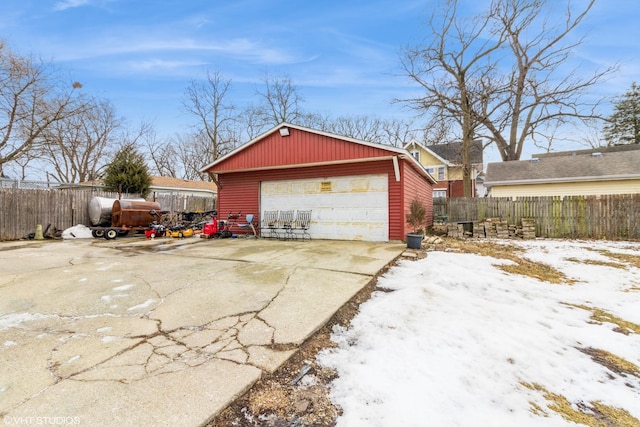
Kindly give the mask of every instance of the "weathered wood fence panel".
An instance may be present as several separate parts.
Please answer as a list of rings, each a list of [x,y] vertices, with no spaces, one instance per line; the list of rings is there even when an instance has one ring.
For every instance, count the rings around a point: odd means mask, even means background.
[[[17,240],[35,232],[36,227],[39,223],[45,230],[47,226],[63,229],[79,224],[91,225],[88,212],[88,206],[91,199],[96,196],[117,199],[117,193],[56,188],[46,189],[0,188],[0,240]],[[159,195],[156,199],[162,209],[177,212],[207,211],[215,209],[216,203],[215,197],[201,197],[175,194],[177,195]],[[137,195],[123,195],[123,198],[138,197]]]
[[[536,236],[551,238],[631,240],[640,240],[640,194],[627,194],[623,195],[550,197],[492,198],[464,198],[434,199],[434,218],[447,217],[448,222],[467,221],[479,221],[489,218],[499,218],[511,224],[519,224],[523,218],[534,218],[536,225]]]

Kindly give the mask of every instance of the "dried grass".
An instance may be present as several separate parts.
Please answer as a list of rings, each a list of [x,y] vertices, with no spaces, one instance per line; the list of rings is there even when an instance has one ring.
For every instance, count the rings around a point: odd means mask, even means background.
[[[582,305],[564,303],[565,305],[589,311],[592,313],[590,319],[595,323],[601,324],[604,323],[610,323],[616,325],[615,331],[627,335],[631,333],[640,334],[640,325],[627,321],[606,311],[599,308]]]
[[[595,251],[603,255],[617,260],[637,268],[640,268],[640,255],[636,255],[620,253],[613,252],[606,250],[599,249]]]
[[[567,398],[559,394],[551,392],[544,387],[536,383],[520,383],[525,387],[531,390],[541,392],[544,398],[549,402],[548,409],[562,416],[565,420],[593,427],[636,427],[640,426],[640,421],[623,409],[609,406],[598,401],[586,403],[582,402],[578,402],[574,405],[569,402]],[[531,412],[537,415],[548,415],[548,412],[535,403],[530,402],[531,408]]]
[[[510,274],[515,274],[529,277],[555,284],[573,284],[577,281],[569,278],[561,272],[548,264],[532,261],[519,255],[525,250],[514,245],[505,245],[494,242],[462,241],[450,242],[450,247],[464,253],[472,253],[484,256],[490,256],[496,258],[509,260],[515,263],[510,265],[495,265],[497,268]]]
[[[615,373],[622,376],[630,375],[640,379],[640,368],[633,363],[605,350],[588,347],[586,348],[578,348],[578,350],[590,356],[593,361],[605,367]]]

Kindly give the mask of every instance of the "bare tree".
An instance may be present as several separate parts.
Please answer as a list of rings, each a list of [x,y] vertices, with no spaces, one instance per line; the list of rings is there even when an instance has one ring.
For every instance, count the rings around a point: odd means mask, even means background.
[[[365,115],[354,115],[352,116],[340,116],[326,123],[324,127],[328,131],[335,134],[346,136],[352,138],[371,142],[382,143],[383,137],[383,120]]]
[[[582,137],[581,144],[589,148],[598,148],[603,146],[602,142],[604,139],[602,132],[599,128],[595,126],[590,126],[587,130]]]
[[[22,155],[6,165],[8,166],[9,173],[17,171],[16,179],[22,180],[26,180],[30,169],[33,164],[41,159],[42,159],[42,154],[35,150],[29,150]]]
[[[378,117],[363,115],[341,116],[334,118],[315,115],[309,115],[309,119],[313,119],[313,126],[321,130],[339,135],[370,142],[398,147],[402,147],[416,137],[416,130],[412,128],[412,122],[396,119],[383,119]]]
[[[263,78],[264,88],[256,91],[256,95],[260,98],[261,102],[258,112],[260,112],[264,121],[272,126],[285,122],[296,124],[302,119],[304,119],[305,114],[301,107],[304,100],[300,92],[300,90],[289,76],[272,76],[265,74]]]
[[[169,141],[170,146],[174,148],[174,155],[173,162],[178,165],[181,172],[179,178],[191,180],[207,180],[211,177],[207,174],[200,172],[200,169],[205,165],[214,161],[212,154],[207,148],[209,144],[209,139],[205,132],[201,131],[195,133],[174,135]]]
[[[149,122],[142,121],[134,127],[126,122],[122,122],[122,131],[118,137],[121,142],[119,149],[122,150],[125,146],[132,145],[136,148],[143,145],[145,139],[155,137],[155,130],[153,124]]]
[[[403,147],[407,144],[416,139],[418,132],[415,128],[413,121],[397,119],[389,119],[383,121],[382,128],[383,135],[382,144],[398,147]]]
[[[469,152],[470,142],[477,137],[483,137],[496,144],[503,161],[519,160],[525,144],[549,138],[560,124],[597,118],[596,103],[584,101],[582,97],[588,89],[602,81],[615,67],[589,73],[585,70],[565,71],[572,50],[582,43],[582,39],[574,41],[569,36],[583,20],[596,0],[591,0],[577,12],[570,1],[556,24],[551,19],[558,5],[546,0],[494,0],[486,13],[466,20],[458,15],[457,0],[445,0],[444,13],[433,15],[429,26],[434,36],[424,45],[408,49],[403,53],[402,62],[406,74],[426,92],[425,96],[403,100],[415,108],[424,110],[445,120],[457,122],[461,126],[465,180],[464,195],[471,194]]]
[[[99,179],[106,166],[105,158],[112,157],[109,149],[115,145],[116,133],[123,121],[118,118],[112,104],[104,100],[85,100],[81,97],[77,100],[84,105],[78,114],[67,116],[51,124],[42,134],[44,159],[52,166],[54,172],[47,172],[47,176],[57,182],[76,183]]]
[[[188,86],[183,104],[188,112],[196,116],[198,120],[197,128],[206,136],[208,144],[205,148],[206,157],[215,160],[235,147],[237,140],[237,135],[234,125],[236,120],[235,107],[228,100],[229,92],[231,85],[231,80],[224,79],[220,71],[208,71],[206,81],[194,81]]]
[[[451,142],[451,136],[453,133],[451,121],[443,121],[437,116],[431,116],[429,120],[423,126],[421,139],[424,141],[426,146],[433,145],[443,144]]]
[[[199,172],[203,165],[209,164],[215,160],[210,149],[210,141],[206,133],[202,129],[201,131],[180,133],[172,136],[163,141],[158,141],[154,139],[148,139],[145,144],[145,149],[150,160],[150,171],[155,174],[182,179],[191,180],[210,180],[211,178],[208,174]]]
[[[10,50],[4,43],[0,42],[0,176],[4,176],[3,166],[24,156],[41,142],[43,132],[55,122],[77,113],[82,104],[74,102],[74,96],[81,85],[77,83],[62,84],[57,78],[54,68],[51,64],[31,57],[22,56]]]
[[[177,178],[181,176],[180,166],[176,160],[177,158],[177,153],[175,147],[176,144],[172,138],[164,141],[157,140],[154,133],[153,137],[146,138],[143,145],[150,163],[150,173],[160,176],[164,176]]]
[[[268,120],[263,108],[259,106],[251,105],[242,110],[238,116],[238,125],[242,130],[241,134],[245,136],[248,140],[252,140],[264,132],[272,126]],[[241,141],[244,138],[240,137]]]
[[[483,37],[489,30],[491,23],[490,17],[478,17],[471,20],[465,20],[457,18],[457,0],[446,1],[446,7],[439,13],[432,16],[429,25],[432,38],[429,44],[406,49],[401,59],[403,68],[408,76],[419,84],[425,95],[417,98],[403,100],[419,110],[423,110],[443,123],[441,127],[447,128],[451,122],[458,124],[461,129],[464,197],[472,196],[471,175],[470,146],[481,123],[474,111],[482,111],[488,97],[483,91],[493,92],[497,89],[491,85],[495,80],[496,60],[491,57],[501,48],[504,41],[503,37]]]

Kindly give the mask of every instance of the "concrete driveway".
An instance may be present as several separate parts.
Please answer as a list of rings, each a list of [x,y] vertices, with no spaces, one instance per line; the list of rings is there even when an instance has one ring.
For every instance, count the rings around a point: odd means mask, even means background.
[[[138,426],[178,425],[195,426],[205,423],[251,386],[266,372],[273,372],[294,353],[300,344],[327,322],[335,312],[405,250],[403,244],[329,241],[295,242],[242,239],[166,239],[148,240],[131,238],[60,241],[0,242],[0,415],[6,424],[63,424],[101,426],[125,425]]]

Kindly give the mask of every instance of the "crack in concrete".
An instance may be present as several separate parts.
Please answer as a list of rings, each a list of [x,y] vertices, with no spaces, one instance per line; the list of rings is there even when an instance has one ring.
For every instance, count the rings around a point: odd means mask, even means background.
[[[152,285],[151,283],[150,283],[141,275],[134,274],[133,277],[140,280],[147,287],[149,291],[153,293],[158,299],[163,300],[167,297],[165,295],[164,299],[159,293]]]
[[[15,285],[17,282],[18,278],[18,274],[12,274],[10,279],[6,282],[2,283],[0,283],[0,288],[7,286]],[[9,277],[9,275],[5,276],[3,277]]]
[[[252,361],[252,356],[259,347],[275,353],[295,351],[296,345],[274,345],[275,328],[260,316],[261,312],[269,307],[285,289],[295,269],[287,276],[285,282],[270,300],[259,310],[239,313],[215,319],[203,325],[183,327],[168,331],[162,330],[162,321],[158,319],[150,319],[150,315],[161,305],[164,300],[148,281],[140,276],[136,276],[160,301],[155,307],[142,315],[105,313],[82,316],[51,315],[61,322],[75,322],[102,317],[147,319],[155,323],[156,331],[151,334],[123,335],[117,334],[108,336],[118,340],[126,339],[134,341],[133,345],[128,346],[107,357],[79,370],[65,374],[61,372],[65,364],[75,362],[80,356],[73,356],[66,360],[60,360],[55,356],[56,352],[63,350],[65,345],[78,338],[105,339],[105,333],[83,333],[70,325],[60,328],[48,327],[29,329],[35,333],[56,335],[59,343],[53,347],[46,361],[46,368],[52,380],[51,384],[43,388],[14,406],[14,409],[45,392],[51,387],[66,379],[83,382],[113,381],[120,383],[131,383],[143,380],[150,376],[163,375],[202,365],[214,359],[224,360],[239,366],[250,366],[265,372],[265,366]],[[137,349],[142,349],[143,353],[149,352],[142,362],[126,361],[126,357],[132,355]],[[243,332],[256,334],[255,328],[266,327],[268,336],[259,339],[255,336],[241,337]],[[142,370],[134,377],[126,368]],[[189,287],[195,282],[191,282],[169,294]],[[253,324],[253,331],[247,332],[249,323]],[[117,363],[119,358],[124,358],[123,363]],[[124,370],[120,375],[117,370]]]
[[[266,310],[269,306],[275,302],[275,301],[280,295],[287,287],[292,276],[298,269],[298,267],[294,267],[292,271],[287,275],[283,285],[269,302],[257,312],[256,317],[268,326],[273,329],[271,340],[271,344],[274,344],[275,328],[274,326],[270,325],[268,321],[261,317],[260,318],[260,313]]]
[[[348,266],[347,251],[341,248],[341,263],[323,258],[306,260],[310,255],[288,246],[262,253],[260,247],[257,257],[228,246],[219,251],[199,250],[194,255],[181,250],[193,245],[167,242],[158,250],[147,245],[135,248],[122,241],[122,248],[101,240],[94,248],[99,248],[99,256],[92,257],[83,247],[74,259],[62,254],[54,260],[62,270],[74,272],[73,279],[85,275],[83,285],[94,278],[106,279],[95,287],[87,287],[87,297],[96,299],[93,306],[66,300],[63,287],[51,297],[62,299],[65,315],[33,322],[35,328],[15,335],[24,339],[20,344],[33,353],[36,371],[28,388],[14,390],[6,406],[13,406],[30,395],[27,408],[38,406],[62,393],[63,398],[71,397],[70,393],[89,389],[80,382],[104,383],[95,386],[95,390],[147,390],[147,386],[171,387],[178,378],[193,390],[208,382],[218,388],[237,378],[254,381],[262,374],[273,372],[300,348],[290,337],[298,337],[307,330],[297,327],[314,318],[305,311],[304,303],[315,309],[317,294],[305,288],[305,279],[329,277],[329,272],[347,270],[354,282],[363,281]],[[146,275],[142,266],[131,268],[129,256],[144,255],[156,265],[146,265],[151,271]],[[22,274],[7,274],[0,279],[0,286],[18,286]],[[69,316],[76,307],[84,314],[91,310],[111,312],[86,316]],[[10,325],[34,316],[16,316],[3,323]],[[10,389],[18,384],[21,379],[14,375],[6,381]],[[124,257],[119,264],[109,260],[119,251]],[[109,288],[108,278],[119,279],[118,288]],[[114,306],[99,298],[104,294],[114,297]],[[170,256],[163,259],[148,258],[153,252]],[[81,297],[84,290],[70,287],[69,292]],[[39,307],[54,307],[52,303],[41,298]],[[130,294],[125,303],[116,294]],[[134,284],[140,287],[130,292],[125,289]],[[356,261],[366,265],[370,263],[365,257]],[[137,383],[134,387],[122,388],[121,384]],[[221,264],[231,269],[221,274]],[[16,359],[10,362],[19,367],[22,362]],[[91,396],[83,396],[80,400],[90,402]],[[137,309],[128,312],[127,302]],[[220,292],[209,284],[221,285]],[[36,310],[22,305],[21,310]],[[186,271],[181,266],[194,266]],[[89,274],[92,268],[100,270]]]
[[[200,326],[183,327],[168,331],[161,330],[161,321],[156,321],[157,331],[151,335],[130,337],[127,339],[141,339],[134,344],[91,366],[66,376],[57,376],[57,382],[67,378],[76,381],[115,381],[129,383],[142,380],[151,375],[160,375],[178,371],[186,368],[199,366],[213,359],[225,360],[239,365],[251,366],[264,371],[264,367],[251,362],[251,348],[260,347],[276,352],[291,351],[291,347],[273,346],[273,331],[270,332],[269,345],[257,345],[250,341],[242,343],[238,336],[251,321],[256,320],[258,312],[248,312],[237,315],[223,317]],[[95,378],[81,378],[87,374],[105,368],[143,368],[145,373],[138,378],[108,378],[97,374]],[[118,358],[125,358],[137,349],[148,345],[147,356],[141,361],[115,363]],[[56,370],[60,367],[60,363],[52,363],[50,367],[52,375],[57,375]],[[264,320],[258,319],[265,324]]]

